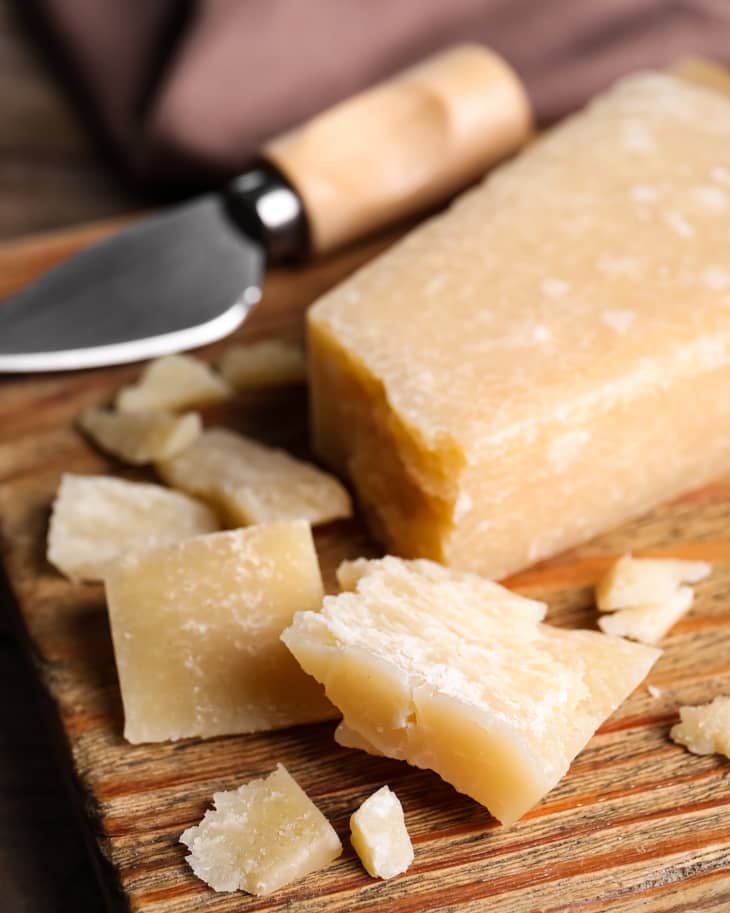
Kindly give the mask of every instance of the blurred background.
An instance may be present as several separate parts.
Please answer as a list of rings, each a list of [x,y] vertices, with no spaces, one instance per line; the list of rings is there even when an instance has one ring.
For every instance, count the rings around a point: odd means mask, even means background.
[[[625,72],[644,67],[662,67],[691,54],[730,64],[730,0],[448,0],[177,0],[0,0],[0,241],[138,210],[217,184],[249,163],[262,140],[443,46],[465,39],[490,44],[513,64],[526,83],[541,125],[555,121]],[[5,913],[88,912],[104,909],[83,839],[62,762],[43,716],[48,712],[14,632],[10,593],[0,588],[0,851],[0,909]]]

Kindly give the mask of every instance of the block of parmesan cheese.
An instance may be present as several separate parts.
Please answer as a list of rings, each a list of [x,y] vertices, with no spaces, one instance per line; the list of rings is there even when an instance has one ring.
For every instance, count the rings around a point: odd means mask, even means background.
[[[255,895],[266,895],[330,863],[341,854],[342,846],[332,826],[284,767],[280,764],[267,778],[250,781],[233,791],[215,793],[214,810],[208,810],[200,824],[186,829],[179,840],[191,851],[186,859],[197,876],[216,891],[223,892],[242,890]]]
[[[100,580],[115,561],[128,552],[155,548],[220,529],[216,515],[205,505],[185,495],[151,484],[135,483],[111,477],[64,474],[52,509],[48,537],[48,561],[71,579]]]
[[[670,732],[671,739],[677,743],[685,746],[690,752],[701,755],[720,753],[730,759],[730,696],[717,696],[708,704],[697,706],[685,706],[680,708],[680,722],[674,725]]]
[[[120,412],[142,412],[169,411],[218,402],[232,395],[229,385],[203,361],[187,355],[170,355],[155,360],[149,363],[137,383],[121,389],[117,395],[115,405]]]
[[[720,94],[666,74],[646,73],[627,78],[490,175],[485,181],[318,301],[308,315],[314,447],[323,458],[351,478],[374,531],[389,549],[405,556],[423,556],[497,577],[564,549],[730,469],[730,262],[730,102]]]
[[[139,465],[171,457],[191,444],[200,433],[202,428],[200,416],[196,413],[175,414],[167,412],[115,412],[99,409],[89,409],[80,416],[79,425],[102,449],[131,464]]]
[[[233,389],[241,391],[268,386],[297,383],[306,381],[306,364],[303,350],[298,346],[276,339],[272,339],[246,345],[233,346],[226,350],[221,359],[219,367],[222,376]]]
[[[214,428],[203,432],[188,448],[169,459],[157,463],[157,471],[168,484],[210,502],[232,526],[269,522],[304,519],[314,525],[350,515],[352,510],[348,493],[338,480],[313,465],[294,458],[284,451],[270,447],[226,429]]]
[[[558,782],[595,730],[645,676],[661,651],[595,632],[557,629],[541,622],[544,605],[527,600],[470,574],[453,572],[425,560],[410,562],[391,557],[359,563],[354,590],[325,598],[322,611],[298,613],[281,637],[305,670],[323,683],[328,697],[342,711],[347,730],[356,733],[362,747],[429,769],[485,806],[505,824],[517,820]],[[342,579],[352,584],[353,576],[345,564]]]
[[[122,558],[107,574],[105,582],[113,641],[125,715],[124,737],[135,743],[259,731],[330,718],[337,713],[325,698],[321,687],[301,669],[278,638],[297,611],[318,609],[324,592],[310,527],[302,522],[271,524],[198,537],[179,544]]]
[[[386,879],[405,872],[412,862],[414,857],[413,847],[405,823],[402,805],[396,796],[387,785],[382,787],[364,801],[350,819],[351,842],[365,869],[371,876]]]
[[[670,559],[636,559],[624,554],[597,584],[596,597],[598,608],[605,613],[599,620],[598,625],[605,633],[627,637],[647,643],[656,643],[692,606],[694,595],[692,588],[685,584],[698,582],[709,575],[712,566],[705,562]]]

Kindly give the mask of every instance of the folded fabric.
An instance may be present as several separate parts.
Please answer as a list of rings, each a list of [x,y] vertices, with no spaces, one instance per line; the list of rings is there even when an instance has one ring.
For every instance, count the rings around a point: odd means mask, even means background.
[[[625,72],[646,66],[663,66],[686,54],[699,54],[730,62],[730,4],[722,0],[490,0],[196,0],[26,0],[27,9],[52,39],[64,63],[131,171],[158,180],[214,181],[242,169],[265,139],[445,45],[465,40],[485,43],[504,55],[524,78],[542,124],[551,121],[582,104],[588,97]]]

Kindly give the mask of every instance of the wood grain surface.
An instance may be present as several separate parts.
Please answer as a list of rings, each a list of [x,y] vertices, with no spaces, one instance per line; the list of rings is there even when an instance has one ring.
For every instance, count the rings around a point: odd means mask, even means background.
[[[621,552],[707,559],[713,563],[713,576],[698,585],[695,607],[662,642],[665,652],[647,682],[600,728],[559,786],[512,828],[501,827],[479,805],[458,794],[432,774],[335,746],[331,723],[268,734],[130,747],[121,737],[121,707],[102,589],[65,582],[44,560],[44,544],[49,507],[62,472],[110,472],[143,479],[94,451],[74,430],[74,417],[86,406],[109,401],[115,389],[138,374],[135,365],[101,371],[0,380],[0,548],[38,673],[55,707],[76,772],[91,829],[116,885],[115,907],[148,913],[263,911],[326,913],[379,909],[398,911],[494,911],[498,913],[669,913],[730,910],[730,763],[718,757],[694,757],[670,742],[667,734],[681,704],[705,702],[719,693],[730,694],[730,477],[691,493],[576,550],[511,578],[509,586],[550,603],[549,622],[568,627],[596,627],[591,585]],[[178,838],[183,829],[200,819],[214,793],[270,771],[278,760],[285,763],[335,826],[347,849],[333,866],[267,898],[212,893],[190,873]],[[346,822],[360,801],[385,782],[401,797],[415,847],[416,859],[408,873],[386,884],[368,879],[348,846]],[[321,292],[376,252],[383,240],[309,269],[270,276],[261,305],[237,336],[245,340],[269,337],[301,338],[305,307]],[[249,394],[204,416],[306,454],[306,400],[301,388]],[[58,257],[89,241],[93,232],[0,247],[4,294]],[[335,524],[317,534],[317,544],[330,588],[333,569],[341,558],[375,550],[357,521]],[[201,353],[212,359],[229,343],[222,343]]]

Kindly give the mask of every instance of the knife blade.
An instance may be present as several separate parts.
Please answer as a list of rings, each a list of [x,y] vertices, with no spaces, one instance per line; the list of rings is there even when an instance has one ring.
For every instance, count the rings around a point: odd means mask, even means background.
[[[233,180],[227,187],[144,219],[66,260],[0,306],[0,373],[69,370],[141,360],[210,343],[234,331],[261,297],[262,278],[266,265],[309,255],[319,255],[437,203],[483,174],[490,164],[514,151],[528,138],[531,128],[531,108],[519,79],[503,60],[483,47],[468,44],[448,50],[335,107],[263,147],[261,164]]]

